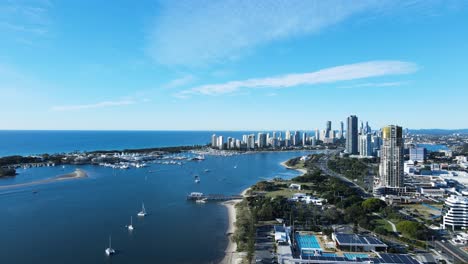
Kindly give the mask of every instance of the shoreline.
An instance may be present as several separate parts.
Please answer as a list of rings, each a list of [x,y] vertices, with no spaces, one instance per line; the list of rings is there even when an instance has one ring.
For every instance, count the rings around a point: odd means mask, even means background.
[[[228,227],[226,231],[226,235],[228,238],[228,244],[225,250],[225,255],[219,263],[222,264],[234,264],[241,263],[243,255],[243,252],[237,252],[237,243],[233,241],[232,237],[235,232],[236,228],[235,223],[237,214],[236,213],[236,205],[242,201],[240,198],[235,200],[226,201],[221,204],[227,208],[228,212]],[[251,188],[249,187],[240,193],[241,196],[245,197],[248,190]]]
[[[225,250],[225,255],[219,263],[222,264],[236,264],[241,263],[245,252],[237,252],[237,244],[233,241],[232,237],[236,229],[235,225],[236,217],[236,205],[242,201],[241,199],[226,201],[221,204],[227,208],[228,212],[228,227],[226,231],[226,234],[228,238],[228,244]],[[307,169],[302,169],[290,167],[286,163],[289,159],[280,163],[280,165],[287,169],[295,170],[301,173],[300,177],[301,176],[307,174]],[[249,187],[242,191],[240,195],[245,198],[247,191],[251,189],[251,187]]]
[[[302,176],[306,174],[307,173],[307,169],[295,168],[289,166],[285,163],[289,160],[287,160],[280,163],[280,165],[281,165],[287,169],[291,170],[295,170],[301,172],[302,174],[298,176]]]
[[[88,175],[85,171],[80,169],[76,169],[75,171],[67,174],[59,175],[55,177],[51,178],[47,178],[42,180],[34,181],[30,182],[22,183],[7,185],[0,186],[0,190],[5,190],[12,189],[20,187],[28,187],[55,182],[73,179],[85,178],[89,176]]]

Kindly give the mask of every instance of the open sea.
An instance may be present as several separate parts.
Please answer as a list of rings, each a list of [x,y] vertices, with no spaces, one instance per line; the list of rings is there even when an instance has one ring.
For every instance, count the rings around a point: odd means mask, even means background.
[[[289,178],[299,175],[296,171],[286,169],[278,164],[282,161],[311,152],[267,152],[232,156],[206,156],[206,160],[185,162],[182,166],[158,164],[152,164],[148,167],[138,169],[118,170],[92,165],[19,169],[17,177],[0,179],[0,259],[5,263],[216,263],[222,259],[228,242],[225,233],[228,226],[227,209],[218,203],[198,204],[186,201],[186,194],[196,191],[206,193],[237,194],[257,181],[276,177]],[[77,150],[140,148],[180,145],[207,144],[213,132],[161,132],[105,131],[0,131],[0,155],[67,152]],[[73,172],[77,167],[88,173],[88,178],[67,180],[33,186],[10,189],[2,186],[39,180]],[[117,254],[109,258],[104,252],[111,234],[113,248],[117,249]],[[135,215],[140,211],[143,201],[149,215],[140,219]],[[240,138],[246,132],[223,132],[218,134]],[[129,232],[126,227],[132,215],[135,231]],[[200,175],[201,180],[199,184],[194,183],[194,174]]]

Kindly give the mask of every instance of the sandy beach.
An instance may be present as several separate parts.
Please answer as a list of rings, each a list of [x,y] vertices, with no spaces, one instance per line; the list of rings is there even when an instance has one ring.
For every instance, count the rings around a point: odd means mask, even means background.
[[[88,177],[87,173],[84,171],[80,169],[76,169],[75,171],[67,174],[61,175],[51,178],[24,183],[15,184],[0,186],[0,190],[10,189],[20,187],[26,187],[33,186],[41,184],[51,183],[52,182],[65,180],[83,178]]]
[[[228,209],[228,215],[229,221],[228,228],[226,234],[229,238],[228,245],[225,251],[225,256],[219,264],[238,264],[242,262],[243,255],[245,257],[245,252],[237,252],[237,247],[236,243],[232,240],[232,236],[235,231],[236,210],[235,205],[243,200],[232,200],[221,203]],[[286,164],[287,161],[279,163],[287,169],[296,170],[302,173],[301,176],[307,173],[307,169],[298,169],[291,167]],[[247,188],[241,194],[244,198],[249,188]]]
[[[228,217],[229,221],[228,228],[226,234],[229,238],[227,247],[225,251],[225,256],[219,264],[237,264],[242,262],[242,258],[246,254],[243,252],[237,252],[237,244],[233,241],[232,236],[234,234],[236,227],[235,228],[236,214],[236,210],[235,205],[243,200],[232,200],[221,203],[228,209]],[[245,197],[246,193],[250,188],[247,188],[240,194]]]

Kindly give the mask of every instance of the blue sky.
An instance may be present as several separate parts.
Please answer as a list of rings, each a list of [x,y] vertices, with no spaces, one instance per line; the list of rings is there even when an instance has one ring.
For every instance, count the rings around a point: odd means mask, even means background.
[[[326,120],[332,120],[335,124],[353,113],[376,128],[390,123],[412,128],[468,128],[468,86],[468,9],[466,1],[365,1],[241,1],[90,1],[58,1],[48,0],[10,1],[0,1],[0,129],[22,129],[227,130],[311,129],[324,127]]]

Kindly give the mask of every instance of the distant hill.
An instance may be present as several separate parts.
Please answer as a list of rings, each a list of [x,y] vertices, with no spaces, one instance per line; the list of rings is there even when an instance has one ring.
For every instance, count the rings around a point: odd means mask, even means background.
[[[452,134],[456,133],[461,134],[468,134],[468,129],[409,129],[409,132],[413,134],[420,134],[439,135]]]

